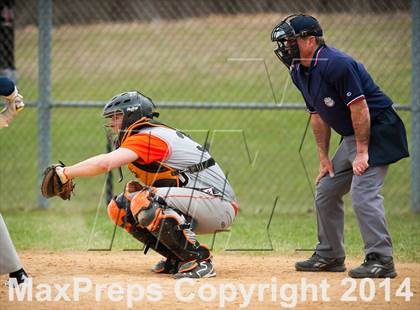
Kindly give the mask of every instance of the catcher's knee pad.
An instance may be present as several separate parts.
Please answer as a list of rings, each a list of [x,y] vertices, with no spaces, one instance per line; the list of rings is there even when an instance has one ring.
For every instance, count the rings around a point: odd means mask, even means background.
[[[131,199],[130,210],[134,217],[137,221],[139,226],[143,228],[147,228],[150,232],[151,231],[155,230],[157,221],[161,215],[165,204],[163,198],[154,195],[149,191],[140,191]]]
[[[170,252],[174,254],[182,261],[188,261],[198,259],[206,259],[210,257],[210,253],[207,247],[200,245],[196,239],[195,233],[191,229],[190,223],[186,223],[185,217],[181,212],[167,207],[164,200],[158,196],[153,195],[147,191],[138,192],[132,199],[130,208],[131,212],[138,223],[138,226],[151,232],[158,243],[162,243]]]
[[[130,211],[130,202],[122,193],[118,196],[113,198],[108,205],[107,209],[108,215],[115,224],[123,228],[129,232],[135,223],[135,221]]]
[[[174,254],[166,247],[161,243],[158,240],[150,231],[137,225],[133,215],[130,208],[130,201],[128,197],[123,193],[118,196],[111,200],[111,201],[108,205],[108,214],[115,224],[125,229],[129,233],[137,240],[146,245],[145,254],[149,248],[151,248],[163,256],[173,261],[177,261],[178,257]]]
[[[108,205],[108,214],[115,224],[126,229],[128,232],[133,227],[137,225],[143,228],[148,228],[150,231],[153,226],[153,221],[158,215],[162,207],[165,203],[163,199],[157,196],[153,196],[153,192],[146,190],[131,194],[122,193],[116,197],[114,197]]]

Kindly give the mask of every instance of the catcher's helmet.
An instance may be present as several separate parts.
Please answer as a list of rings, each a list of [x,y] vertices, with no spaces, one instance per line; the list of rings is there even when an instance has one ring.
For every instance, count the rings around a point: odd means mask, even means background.
[[[144,95],[137,91],[131,91],[119,94],[110,99],[110,100],[105,106],[102,115],[103,117],[108,118],[115,114],[122,113],[123,115],[121,130],[125,130],[127,128],[133,123],[143,117],[147,117],[152,119],[154,116],[158,117],[159,113],[155,111],[155,106],[152,100]]]
[[[299,37],[315,36],[319,37],[323,36],[323,31],[318,21],[313,17],[309,15],[299,14],[294,14],[286,17],[277,25],[273,28],[271,35],[271,40],[278,43],[278,48],[274,52],[278,57],[289,69],[293,67],[294,64],[299,63],[300,55],[299,49],[296,40]],[[288,42],[286,46],[286,41]]]

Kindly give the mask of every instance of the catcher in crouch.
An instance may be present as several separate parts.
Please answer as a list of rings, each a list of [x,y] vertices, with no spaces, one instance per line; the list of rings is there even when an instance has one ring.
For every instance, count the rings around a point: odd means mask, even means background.
[[[134,180],[127,184],[124,192],[113,199],[108,206],[108,214],[112,220],[138,240],[146,245],[146,252],[150,247],[165,257],[152,268],[152,272],[174,274],[174,278],[202,278],[215,276],[215,271],[212,263],[209,249],[196,240],[196,234],[208,234],[228,228],[232,223],[237,213],[237,206],[234,193],[222,170],[205,148],[183,133],[154,120],[158,115],[151,99],[135,91],[118,94],[104,106],[103,117],[111,119],[107,125],[117,135],[115,151],[95,156],[71,166],[53,165],[46,169],[42,189],[44,196],[49,197],[57,195],[64,199],[69,199],[73,188],[72,178],[84,176],[93,176],[108,172],[113,169],[128,164],[128,168],[144,185]]]

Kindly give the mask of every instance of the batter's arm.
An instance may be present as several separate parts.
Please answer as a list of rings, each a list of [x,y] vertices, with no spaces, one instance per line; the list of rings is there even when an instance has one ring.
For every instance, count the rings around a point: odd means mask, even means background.
[[[355,175],[362,175],[369,166],[368,163],[369,156],[368,153],[368,149],[370,133],[370,118],[369,109],[367,103],[365,99],[363,99],[354,103],[350,105],[352,123],[355,135],[356,143],[356,156],[353,162],[353,171]]]
[[[311,115],[311,127],[314,134],[318,149],[319,159],[320,160],[319,173],[316,179],[316,184],[318,184],[320,179],[328,173],[332,178],[335,174],[334,173],[333,166],[328,154],[331,134],[331,129],[327,123],[323,121],[321,117],[316,112]]]

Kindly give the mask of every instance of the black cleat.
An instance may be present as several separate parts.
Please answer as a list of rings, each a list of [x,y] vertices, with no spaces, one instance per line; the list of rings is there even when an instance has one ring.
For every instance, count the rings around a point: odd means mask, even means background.
[[[332,272],[342,272],[346,270],[344,263],[345,257],[337,258],[329,258],[323,257],[315,253],[307,260],[298,262],[294,265],[297,271],[320,272],[325,272],[323,271]]]
[[[155,273],[172,274],[176,274],[178,271],[178,263],[177,261],[173,261],[169,259],[165,258],[167,259],[163,259],[157,263],[157,264],[152,267],[151,271]]]
[[[216,274],[214,267],[210,259],[206,259],[208,260],[194,261],[186,262],[180,266],[178,273],[174,274],[175,279],[188,278],[194,278],[194,279],[214,277]]]
[[[395,278],[397,275],[393,261],[392,256],[382,256],[377,253],[371,253],[366,256],[365,261],[360,266],[349,271],[348,275],[353,278]]]

